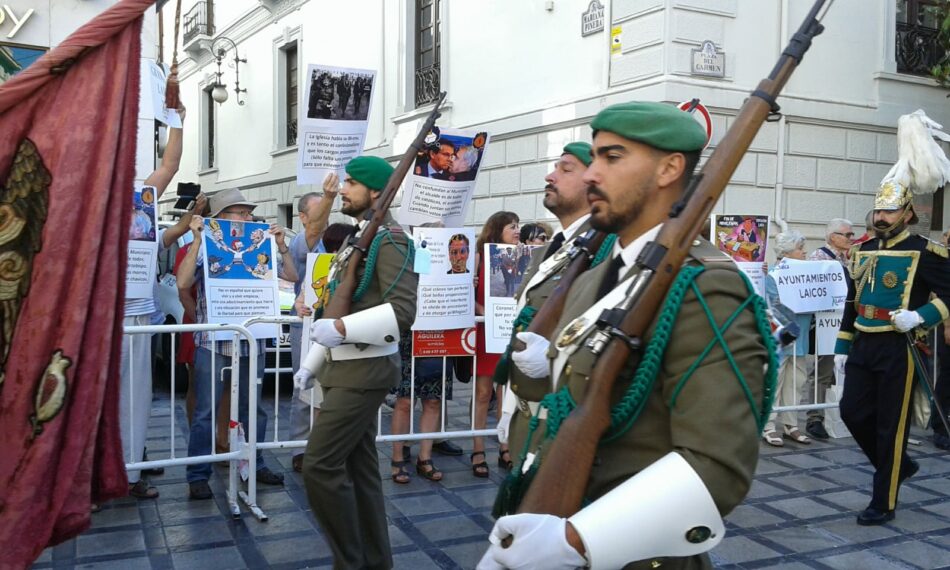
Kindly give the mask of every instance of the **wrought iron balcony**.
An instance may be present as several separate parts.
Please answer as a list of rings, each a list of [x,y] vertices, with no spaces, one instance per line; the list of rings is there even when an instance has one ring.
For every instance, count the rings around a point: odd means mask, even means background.
[[[929,76],[932,67],[949,55],[941,49],[938,40],[939,30],[927,27],[904,23],[897,23],[896,46],[897,71],[903,73]]]
[[[187,13],[184,18],[183,44],[187,44],[198,35],[213,36],[215,32],[214,28],[213,7],[213,0],[201,0],[194,5]]]
[[[441,91],[440,86],[440,66],[437,64],[416,70],[415,77],[415,98],[416,108],[437,100]]]
[[[298,120],[296,115],[288,120],[287,124],[286,133],[286,143],[288,147],[293,146],[297,144],[298,130]]]

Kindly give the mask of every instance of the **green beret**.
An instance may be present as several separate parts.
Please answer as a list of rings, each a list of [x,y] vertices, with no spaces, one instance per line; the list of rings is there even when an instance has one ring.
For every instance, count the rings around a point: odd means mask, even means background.
[[[590,124],[594,132],[603,130],[662,150],[684,152],[701,150],[706,145],[706,133],[700,124],[688,113],[672,105],[653,102],[630,102],[609,106],[598,113]]]
[[[582,162],[585,166],[589,166],[592,161],[591,150],[592,149],[591,145],[585,142],[579,142],[575,141],[568,144],[563,148],[563,153],[572,155]]]
[[[348,175],[371,190],[382,190],[386,185],[394,169],[388,162],[381,158],[373,156],[360,156],[353,159],[346,165],[345,170]]]

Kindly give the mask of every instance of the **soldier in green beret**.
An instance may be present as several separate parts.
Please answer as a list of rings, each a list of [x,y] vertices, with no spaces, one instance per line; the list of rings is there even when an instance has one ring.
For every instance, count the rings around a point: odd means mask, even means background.
[[[711,568],[706,552],[721,540],[724,530],[721,518],[746,497],[758,458],[758,438],[771,400],[764,371],[773,361],[764,304],[734,263],[705,240],[697,239],[661,311],[663,322],[654,322],[644,340],[649,355],[636,371],[626,370],[614,396],[614,426],[599,443],[582,510],[567,519],[537,513],[502,516],[496,523],[480,568],[656,568]],[[530,484],[530,476],[544,460],[552,435],[574,404],[582,400],[596,359],[586,344],[602,311],[620,305],[637,270],[636,257],[658,233],[674,203],[682,197],[706,141],[705,133],[692,116],[667,104],[634,102],[607,107],[593,119],[593,161],[585,173],[592,228],[618,234],[609,263],[600,264],[573,285],[560,323],[551,338],[525,334],[526,350],[514,360],[522,373],[551,392],[539,405],[515,413],[509,435],[522,485]],[[518,508],[501,497],[499,512],[506,515]],[[513,539],[506,548],[500,542],[506,537]]]
[[[919,112],[900,117],[898,133],[899,161],[885,177],[876,195],[872,217],[874,238],[852,248],[848,296],[835,349],[837,361],[845,360],[845,388],[840,404],[841,417],[875,469],[870,504],[857,517],[857,523],[864,526],[879,525],[894,519],[900,484],[920,468],[906,453],[910,422],[910,408],[915,369],[907,332],[916,331],[921,333],[950,317],[950,266],[946,247],[919,235],[912,235],[906,226],[918,222],[912,201],[912,189],[929,193],[950,181],[950,163],[932,139],[926,116]],[[940,174],[934,177],[921,175],[927,172]]]
[[[353,299],[350,314],[339,319],[318,318],[312,325],[311,338],[316,344],[313,348],[323,361],[314,371],[303,366],[295,375],[295,386],[305,390],[314,374],[319,377],[324,397],[320,414],[316,417],[303,459],[303,477],[311,507],[333,552],[335,568],[393,568],[375,440],[377,411],[390,389],[398,384],[402,375],[398,345],[400,335],[407,332],[415,318],[418,276],[413,272],[413,257],[409,238],[388,213],[359,272],[360,285]],[[392,174],[393,168],[382,158],[363,156],[352,159],[346,166],[347,175],[341,192],[343,213],[362,221]],[[349,257],[345,251],[336,257],[330,271],[329,291],[333,289],[333,279],[345,274]]]

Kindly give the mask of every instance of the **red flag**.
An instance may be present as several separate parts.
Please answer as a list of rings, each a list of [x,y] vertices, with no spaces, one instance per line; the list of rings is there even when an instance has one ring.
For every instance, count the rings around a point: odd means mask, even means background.
[[[68,39],[0,88],[0,380],[0,566],[27,567],[45,547],[76,536],[90,525],[90,504],[128,494],[118,426],[118,390],[127,243],[130,219],[138,116],[141,16],[153,0],[123,0],[72,34]]]

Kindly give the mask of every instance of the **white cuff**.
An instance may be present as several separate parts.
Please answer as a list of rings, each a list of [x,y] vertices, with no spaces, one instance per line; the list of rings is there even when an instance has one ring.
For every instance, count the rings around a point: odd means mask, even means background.
[[[366,344],[380,346],[398,343],[400,338],[399,328],[395,313],[390,303],[385,303],[341,318],[346,331],[345,342],[351,344]]]
[[[584,542],[591,569],[620,568],[631,562],[662,557],[683,557],[696,555],[710,550],[721,541],[725,533],[723,522],[714,501],[704,483],[684,458],[676,452],[671,452],[568,519]]]

